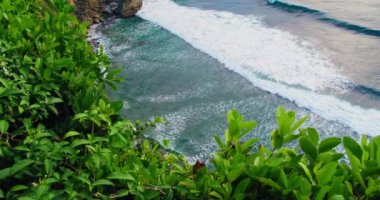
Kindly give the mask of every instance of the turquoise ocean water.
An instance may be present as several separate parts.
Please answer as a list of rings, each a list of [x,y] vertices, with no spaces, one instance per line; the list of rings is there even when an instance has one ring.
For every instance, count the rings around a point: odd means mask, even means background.
[[[146,0],[137,17],[125,20],[120,20],[108,27],[97,27],[93,33],[106,48],[114,65],[124,68],[121,75],[126,78],[118,91],[110,92],[111,97],[124,100],[123,115],[133,119],[149,119],[155,116],[163,116],[168,122],[148,132],[147,136],[160,140],[165,139],[172,140],[171,148],[188,156],[189,160],[209,158],[216,147],[212,136],[216,134],[222,136],[226,127],[225,113],[232,108],[236,108],[248,118],[256,121],[260,124],[249,137],[257,137],[268,143],[270,131],[275,127],[275,107],[282,105],[289,109],[296,110],[298,115],[310,115],[310,119],[306,126],[315,126],[324,137],[330,135],[352,135],[358,138],[361,134],[374,135],[380,132],[380,50],[380,5],[373,0],[353,2],[337,1],[306,1],[300,0],[276,2],[269,2],[261,0],[214,1],[210,0],[183,0],[174,2],[167,0]]]

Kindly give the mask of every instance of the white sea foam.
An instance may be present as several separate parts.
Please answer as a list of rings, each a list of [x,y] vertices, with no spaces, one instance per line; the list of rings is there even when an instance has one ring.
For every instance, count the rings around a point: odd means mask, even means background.
[[[321,53],[306,41],[299,40],[297,37],[285,31],[266,27],[259,19],[254,16],[247,16],[234,14],[227,12],[208,10],[202,10],[188,7],[180,6],[169,0],[149,0],[144,3],[143,9],[139,12],[139,16],[162,26],[185,40],[195,47],[214,57],[224,63],[233,63],[247,69],[252,72],[266,76],[268,78],[291,85],[299,85],[312,90],[320,90],[328,87],[336,89],[342,87],[345,78],[337,73],[336,67],[329,61],[325,55]]]
[[[183,39],[195,47],[224,63],[227,67],[243,76],[252,82],[255,86],[293,101],[302,107],[308,108],[325,119],[338,121],[351,127],[358,132],[373,135],[380,132],[380,111],[372,109],[365,109],[341,100],[336,97],[317,93],[326,88],[341,89],[348,80],[337,72],[336,67],[329,61],[328,56],[323,55],[307,41],[303,41],[285,31],[267,27],[259,20],[253,16],[238,15],[226,12],[210,10],[202,10],[188,7],[180,6],[169,0],[146,0],[142,9],[138,15],[143,18],[161,26]],[[296,88],[291,85],[301,85],[304,89]],[[267,79],[258,77],[264,75]]]
[[[175,102],[187,100],[191,98],[204,97],[208,93],[212,91],[212,86],[208,84],[207,84],[202,87],[200,87],[194,88],[172,94],[161,95],[157,95],[141,96],[137,98],[137,101],[146,101],[154,103],[173,103]]]

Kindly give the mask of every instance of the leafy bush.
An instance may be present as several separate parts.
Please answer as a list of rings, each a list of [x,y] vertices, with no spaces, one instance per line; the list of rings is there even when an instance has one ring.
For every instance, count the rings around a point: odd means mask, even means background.
[[[73,8],[64,0],[1,0],[0,8],[0,198],[11,199],[153,199],[316,199],[378,199],[380,190],[380,136],[369,139],[363,137],[360,144],[350,137],[320,139],[317,131],[313,128],[300,128],[307,117],[297,120],[294,112],[279,108],[276,115],[278,128],[271,132],[271,147],[260,145],[258,139],[242,140],[256,126],[255,122],[247,121],[234,109],[227,114],[228,124],[224,138],[214,137],[220,147],[207,167],[202,160],[190,165],[183,156],[166,152],[163,147],[156,142],[145,139],[142,134],[144,130],[162,121],[158,118],[151,122],[132,122],[121,118],[118,113],[123,103],[110,101],[105,94],[105,85],[116,86],[118,70],[111,70],[108,59],[102,50],[96,51],[86,42],[86,24],[80,24],[72,14]],[[336,150],[337,145],[343,145],[349,162],[342,161],[344,154]],[[291,143],[298,144],[293,150],[287,146]]]

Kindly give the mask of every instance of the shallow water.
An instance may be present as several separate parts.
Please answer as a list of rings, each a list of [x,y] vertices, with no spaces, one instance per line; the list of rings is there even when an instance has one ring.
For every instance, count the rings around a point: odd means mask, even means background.
[[[285,11],[264,1],[241,0],[237,1],[203,1],[191,0],[174,3],[166,0],[156,1],[147,1],[139,16],[150,21],[137,17],[126,20],[119,20],[109,28],[98,29],[102,42],[108,50],[114,65],[122,67],[126,81],[120,85],[120,90],[110,94],[115,98],[123,99],[125,103],[124,114],[131,119],[148,119],[154,116],[164,116],[168,122],[151,131],[148,135],[158,140],[171,139],[173,149],[186,154],[191,160],[208,158],[216,148],[212,136],[216,134],[222,136],[226,126],[225,113],[232,108],[237,108],[249,119],[255,120],[260,124],[250,137],[258,137],[264,141],[269,141],[269,133],[275,126],[275,108],[283,104],[286,108],[296,110],[299,116],[309,114],[311,119],[307,124],[318,128],[324,137],[328,135],[352,135],[359,137],[357,132],[374,135],[380,128],[375,122],[380,120],[378,86],[379,43],[379,38],[341,28],[319,20],[316,16]]]

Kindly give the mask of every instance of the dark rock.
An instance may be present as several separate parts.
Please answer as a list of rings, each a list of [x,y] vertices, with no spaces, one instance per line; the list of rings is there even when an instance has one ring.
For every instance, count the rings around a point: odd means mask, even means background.
[[[197,160],[195,164],[193,166],[193,175],[196,175],[201,169],[205,167],[205,165],[204,161],[200,160]]]
[[[70,3],[76,7],[76,14],[78,18],[82,21],[88,21],[90,24],[103,22],[104,21],[108,21],[108,18],[117,18],[121,17],[125,18],[130,17],[134,15],[141,9],[142,5],[142,0],[69,0]]]
[[[142,0],[122,0],[120,4],[119,5],[119,9],[121,17],[127,18],[133,16],[141,9],[142,5]]]

